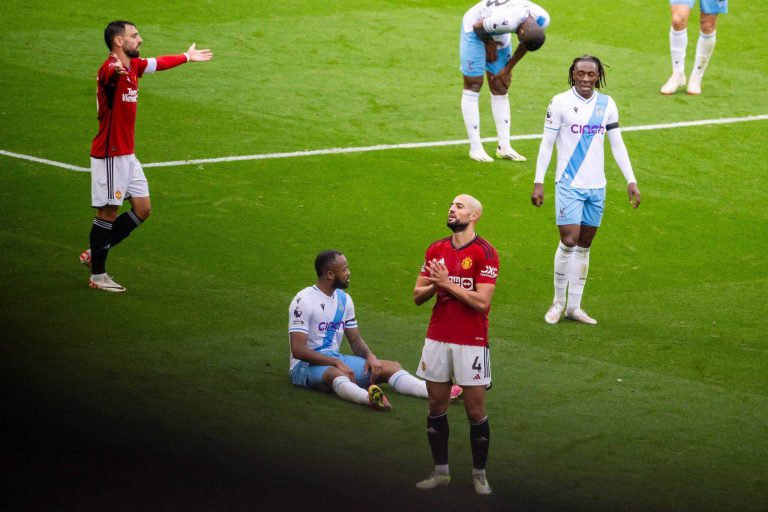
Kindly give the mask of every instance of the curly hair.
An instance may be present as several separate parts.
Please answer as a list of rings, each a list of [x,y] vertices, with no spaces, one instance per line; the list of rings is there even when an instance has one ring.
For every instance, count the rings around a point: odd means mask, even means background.
[[[575,81],[573,77],[573,72],[577,63],[583,61],[595,63],[597,65],[599,78],[595,88],[599,89],[606,85],[606,76],[604,67],[599,58],[589,55],[583,55],[574,59],[568,73],[568,82],[570,86],[575,86]]]

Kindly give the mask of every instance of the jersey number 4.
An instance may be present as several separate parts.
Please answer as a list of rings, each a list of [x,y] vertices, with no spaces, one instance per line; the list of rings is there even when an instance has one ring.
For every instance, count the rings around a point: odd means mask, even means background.
[[[477,371],[478,373],[482,370],[482,366],[479,361],[479,357],[480,356],[476,357],[473,364],[472,365],[472,369]]]

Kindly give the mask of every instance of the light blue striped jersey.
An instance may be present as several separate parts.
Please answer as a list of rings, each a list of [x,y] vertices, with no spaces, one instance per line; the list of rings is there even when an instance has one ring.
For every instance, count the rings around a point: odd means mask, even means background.
[[[314,285],[300,291],[291,302],[289,309],[289,332],[305,332],[308,336],[308,347],[313,350],[327,352],[339,352],[345,329],[357,327],[353,301],[347,293],[340,289],[335,290],[332,296],[328,296]],[[291,356],[290,361],[290,369],[300,361]]]
[[[576,188],[596,189],[605,187],[606,183],[604,168],[604,142],[607,126],[618,126],[619,117],[616,105],[612,98],[595,90],[591,98],[587,100],[581,96],[573,88],[555,96],[548,107],[544,126],[545,130],[556,131],[557,163],[555,182],[562,181]]]

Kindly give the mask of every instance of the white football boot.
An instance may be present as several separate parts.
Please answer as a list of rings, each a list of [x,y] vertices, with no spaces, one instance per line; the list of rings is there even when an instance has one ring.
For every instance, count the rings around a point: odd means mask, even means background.
[[[595,319],[591,318],[587,313],[580,308],[568,311],[567,311],[565,315],[568,319],[582,323],[587,324],[594,325],[598,323]]]
[[[686,83],[686,76],[682,73],[673,73],[665,84],[660,89],[661,94],[668,95],[674,94],[678,88],[684,86]]]
[[[89,281],[89,287],[115,293],[121,293],[126,291],[126,288],[120,285],[113,280],[112,277],[106,274],[99,275],[92,275]]]
[[[484,473],[474,473],[473,476],[473,482],[474,488],[476,493],[482,495],[490,495],[492,492],[491,488]]]
[[[421,481],[416,484],[416,488],[423,490],[427,490],[436,488],[446,486],[450,483],[451,478],[449,474],[444,474],[433,471],[426,479]]]
[[[502,151],[500,148],[497,148],[496,155],[497,158],[510,160],[515,161],[524,162],[522,161],[527,161],[527,158],[521,155],[514,150],[511,147]]]
[[[544,317],[545,321],[549,324],[554,324],[558,323],[563,313],[565,306],[557,303],[553,303],[548,310]]]
[[[687,94],[692,95],[700,95],[702,92],[701,83],[703,76],[692,73],[689,79],[687,89]]]
[[[474,150],[470,150],[469,157],[474,160],[480,162],[494,162],[493,158],[488,155],[485,150],[481,146],[481,148]]]

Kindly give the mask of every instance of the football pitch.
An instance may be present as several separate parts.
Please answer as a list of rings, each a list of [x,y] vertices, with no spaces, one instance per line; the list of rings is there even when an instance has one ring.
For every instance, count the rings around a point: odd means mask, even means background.
[[[658,94],[669,73],[669,2],[541,0],[553,19],[544,46],[515,67],[510,90],[513,146],[528,162],[470,162],[460,107],[459,20],[473,2],[454,1],[134,2],[122,8],[89,1],[59,3],[9,1],[0,8],[0,313],[0,386],[3,403],[0,502],[1,510],[295,510],[768,511],[768,318],[766,314],[768,223],[766,161],[768,57],[763,35],[768,12],[760,2],[731,2],[731,12],[718,18],[718,43],[699,96]],[[475,497],[470,480],[471,456],[463,406],[450,408],[452,483],[446,489],[419,494],[413,485],[433,468],[425,433],[427,402],[387,391],[394,409],[384,415],[325,394],[297,389],[288,380],[287,306],[297,291],[314,282],[313,258],[320,249],[340,249],[348,257],[352,274],[350,289],[362,335],[376,354],[415,373],[432,305],[414,306],[411,291],[429,243],[449,234],[445,224],[449,202],[459,192],[475,195],[486,209],[477,231],[497,247],[501,266],[489,322],[494,384],[487,398],[492,437],[487,476],[495,494]],[[625,181],[606,147],[608,191],[605,219],[593,245],[583,307],[600,322],[597,326],[542,321],[552,295],[552,262],[558,239],[554,221],[553,161],[546,179],[544,208],[532,208],[529,200],[546,104],[567,87],[567,67],[578,54],[596,54],[608,67],[606,92],[618,103],[624,137],[643,198],[638,211],[628,206]],[[144,164],[152,195],[153,216],[109,255],[108,270],[129,292],[116,295],[92,291],[76,256],[87,247],[92,215],[88,172],[90,143],[97,130],[94,75],[107,55],[102,29],[112,18],[134,21],[143,37],[142,57],[179,53],[193,43],[214,50],[214,59],[142,78],[136,132],[136,155]],[[486,86],[480,99],[482,136],[495,135]],[[696,48],[698,7],[689,22],[688,71]]]

